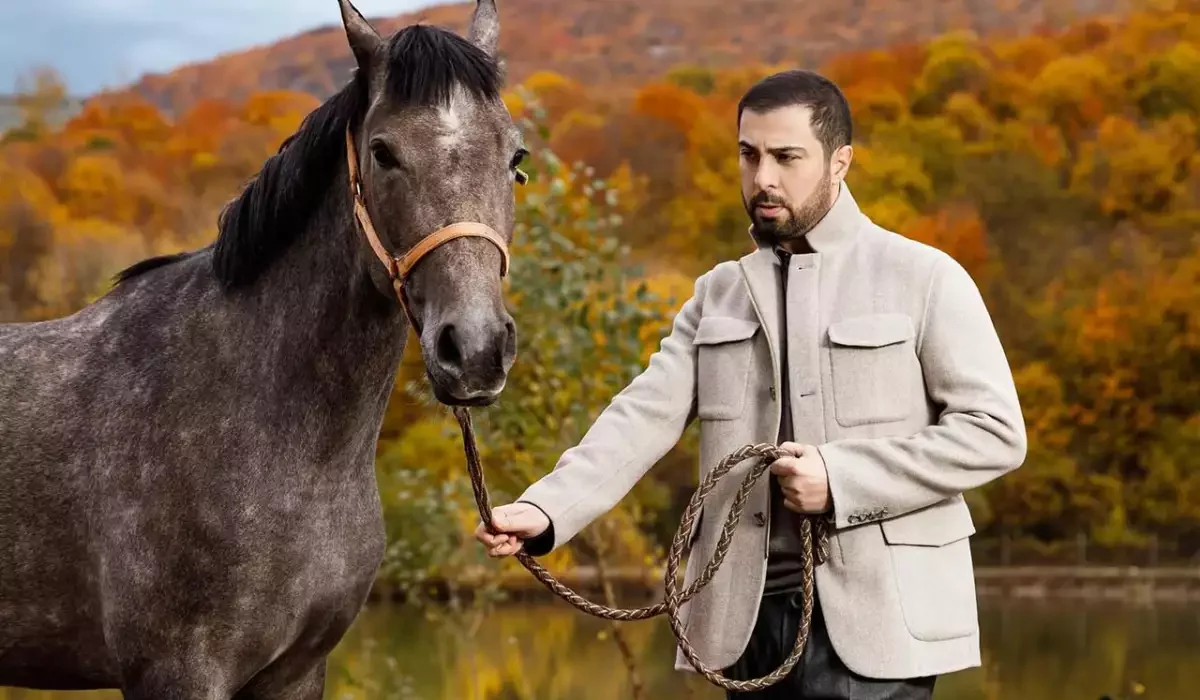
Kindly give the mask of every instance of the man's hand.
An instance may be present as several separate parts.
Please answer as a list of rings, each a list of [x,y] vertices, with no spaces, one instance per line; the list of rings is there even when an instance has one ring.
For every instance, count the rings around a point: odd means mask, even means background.
[[[817,448],[812,445],[804,445],[786,441],[778,447],[791,456],[782,456],[770,465],[770,472],[778,476],[785,499],[784,506],[798,513],[811,514],[828,512],[831,507],[831,498],[826,465]]]
[[[476,527],[475,536],[487,549],[490,557],[502,557],[514,554],[521,549],[523,539],[534,537],[546,530],[550,524],[549,519],[540,508],[526,503],[515,503],[492,508],[492,521],[499,534],[491,534],[482,522]]]

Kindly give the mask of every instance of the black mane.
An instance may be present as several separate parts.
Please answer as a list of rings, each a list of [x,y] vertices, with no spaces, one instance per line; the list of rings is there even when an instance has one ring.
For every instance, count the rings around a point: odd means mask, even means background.
[[[413,25],[398,32],[392,37],[388,50],[388,71],[386,87],[390,97],[401,105],[423,106],[447,103],[455,86],[459,85],[478,99],[488,101],[499,99],[503,81],[500,69],[492,57],[469,41],[451,32],[423,25]]]
[[[278,257],[304,229],[336,176],[344,170],[345,151],[344,132],[348,125],[356,130],[365,114],[367,91],[364,77],[356,73],[355,78],[306,117],[296,133],[287,138],[236,198],[223,209],[218,219],[218,237],[212,248],[213,273],[226,288],[249,284]],[[426,25],[412,25],[392,36],[387,47],[388,70],[385,85],[390,98],[400,106],[424,106],[447,103],[456,85],[482,100],[499,100],[503,82],[502,72],[494,59],[471,42],[451,32]],[[114,278],[118,284],[142,273],[188,257],[191,252],[145,259],[119,272]]]
[[[194,250],[155,256],[138,261],[118,272],[112,279],[114,285],[118,285],[127,280],[153,269],[171,264],[190,257],[195,254]]]
[[[225,207],[218,219],[219,232],[213,251],[213,272],[224,287],[236,287],[250,283],[277,258],[302,231],[337,174],[344,170],[345,149],[344,132],[348,125],[355,129],[365,109],[366,89],[358,75],[354,79],[305,118],[297,132],[284,141],[276,155],[270,157],[240,195]]]

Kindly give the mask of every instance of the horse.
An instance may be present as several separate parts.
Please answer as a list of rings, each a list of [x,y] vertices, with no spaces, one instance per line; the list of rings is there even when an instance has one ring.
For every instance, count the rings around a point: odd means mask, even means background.
[[[116,274],[108,293],[71,315],[43,321],[0,325],[0,685],[45,689],[119,689],[128,700],[318,700],[324,693],[327,659],[364,606],[385,552],[386,538],[374,468],[376,443],[410,328],[420,343],[426,377],[436,399],[445,406],[487,406],[499,398],[516,353],[516,330],[503,293],[524,150],[521,132],[502,101],[503,67],[496,53],[500,22],[494,0],[477,0],[466,36],[417,22],[383,38],[348,0],[338,0],[343,27],[356,64],[345,86],[314,109],[218,215],[215,240],[205,248],[142,260]]]

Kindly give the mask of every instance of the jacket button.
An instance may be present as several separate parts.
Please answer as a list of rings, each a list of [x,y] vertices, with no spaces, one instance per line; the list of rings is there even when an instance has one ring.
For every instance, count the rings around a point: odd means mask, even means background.
[[[761,527],[765,526],[765,515],[761,512],[757,512],[753,514],[754,522],[756,526]]]
[[[773,384],[769,389],[769,393],[771,400],[776,400],[777,396],[776,388]]]

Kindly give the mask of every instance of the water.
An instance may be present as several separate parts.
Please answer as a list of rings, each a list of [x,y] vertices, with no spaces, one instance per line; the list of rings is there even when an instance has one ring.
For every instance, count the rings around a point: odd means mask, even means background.
[[[406,699],[445,700],[606,700],[630,697],[628,676],[605,622],[583,615],[562,602],[543,605],[522,605],[455,617],[446,609],[424,613],[410,608],[382,605],[369,606],[331,660],[326,700]],[[984,629],[983,666],[941,678],[934,700],[1095,700],[1106,693],[1121,698],[1140,682],[1145,700],[1200,698],[1200,604],[1140,606],[1107,603],[1029,602],[983,599],[980,618]],[[718,700],[724,696],[701,679],[689,679],[671,670],[673,638],[664,619],[622,624],[629,643],[639,660],[646,698],[686,698]],[[114,692],[39,692],[0,688],[0,700],[120,700]]]

